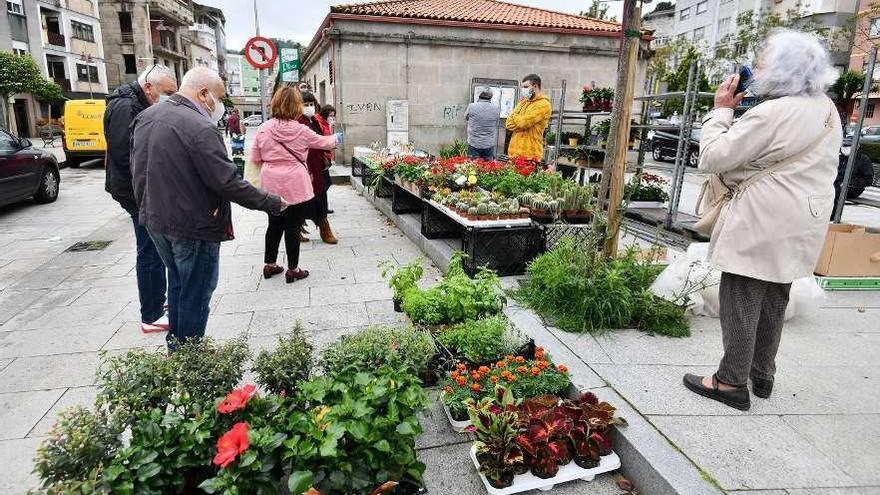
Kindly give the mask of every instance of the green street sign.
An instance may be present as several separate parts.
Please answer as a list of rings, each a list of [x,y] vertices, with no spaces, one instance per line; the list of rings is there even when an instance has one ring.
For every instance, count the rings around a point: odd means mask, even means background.
[[[299,80],[299,75],[301,67],[301,64],[299,56],[299,50],[294,48],[282,48],[280,51],[280,69],[282,81],[289,82],[295,82]]]

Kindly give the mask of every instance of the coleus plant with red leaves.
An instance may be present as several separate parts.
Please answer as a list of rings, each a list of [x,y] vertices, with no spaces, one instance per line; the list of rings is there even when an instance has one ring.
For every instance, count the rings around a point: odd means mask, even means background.
[[[525,425],[525,430],[517,436],[517,443],[522,450],[527,464],[535,476],[546,479],[556,475],[560,465],[564,465],[571,461],[573,455],[570,448],[569,437],[572,426],[572,421],[566,414],[564,409],[558,405],[558,398],[553,398],[556,402],[551,406],[551,396],[545,396],[524,402],[520,410],[520,422]]]

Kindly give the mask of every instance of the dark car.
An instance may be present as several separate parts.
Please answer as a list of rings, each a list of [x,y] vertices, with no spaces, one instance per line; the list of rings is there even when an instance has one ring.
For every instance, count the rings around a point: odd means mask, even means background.
[[[32,197],[37,203],[49,203],[56,200],[59,193],[60,175],[57,161],[52,154],[44,150],[33,148],[29,139],[18,139],[4,129],[0,129],[0,206],[20,201]]]
[[[652,158],[657,161],[674,160],[677,152],[679,137],[679,130],[664,130],[662,131],[656,131],[651,139]],[[691,138],[688,144],[686,159],[687,166],[697,167],[699,163],[699,145],[701,129],[696,128],[691,130]]]

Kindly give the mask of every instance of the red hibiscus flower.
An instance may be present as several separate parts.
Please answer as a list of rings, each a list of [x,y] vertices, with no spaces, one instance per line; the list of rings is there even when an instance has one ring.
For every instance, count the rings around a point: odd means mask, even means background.
[[[248,432],[248,423],[240,422],[234,425],[231,429],[218,439],[217,444],[217,452],[212,462],[221,468],[225,468],[236,459],[238,455],[246,451],[249,447]]]
[[[222,414],[227,414],[235,411],[244,408],[251,397],[255,396],[256,387],[252,383],[239,389],[233,389],[217,407],[218,412]]]

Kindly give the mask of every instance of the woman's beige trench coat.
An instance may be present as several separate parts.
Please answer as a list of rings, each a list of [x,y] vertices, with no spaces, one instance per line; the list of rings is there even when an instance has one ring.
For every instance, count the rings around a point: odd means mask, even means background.
[[[822,141],[803,157],[774,171],[768,176],[752,184],[728,203],[722,211],[711,235],[710,261],[722,271],[771,282],[786,283],[812,274],[823,243],[834,197],[833,182],[836,176],[842,134],[840,120],[831,100],[824,96],[810,97],[800,96],[768,100],[747,111],[737,122],[733,124],[733,110],[725,108],[714,109],[702,127],[699,169],[719,174],[727,186],[733,187],[761,169],[800,153],[817,140]],[[831,127],[830,132],[823,132],[827,121]]]

